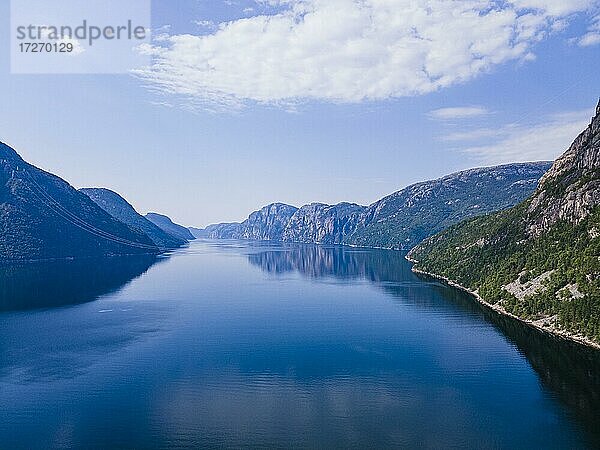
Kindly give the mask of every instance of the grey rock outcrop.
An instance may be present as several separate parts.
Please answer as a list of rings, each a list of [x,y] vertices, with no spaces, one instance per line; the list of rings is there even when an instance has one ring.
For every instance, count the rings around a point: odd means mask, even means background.
[[[596,109],[596,114],[589,125],[575,140],[566,152],[557,159],[549,171],[542,177],[538,188],[532,198],[528,210],[530,224],[528,233],[533,236],[537,236],[560,220],[578,223],[590,214],[593,208],[600,204],[600,101]]]
[[[282,237],[283,241],[306,243],[339,244],[343,242],[344,237],[354,232],[358,224],[361,222],[362,216],[367,209],[366,207],[350,203],[342,203],[335,205],[329,205],[321,203],[311,203],[300,208],[291,218],[286,227]]]

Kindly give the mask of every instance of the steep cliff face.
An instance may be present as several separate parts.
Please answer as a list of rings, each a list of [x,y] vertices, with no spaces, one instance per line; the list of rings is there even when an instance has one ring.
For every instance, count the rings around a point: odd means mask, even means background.
[[[313,203],[302,207],[292,216],[287,225],[282,237],[283,241],[307,243],[339,244],[343,242],[344,237],[354,232],[362,217],[367,208],[359,205],[348,203],[341,203],[333,206],[320,203]]]
[[[239,238],[251,240],[281,241],[283,236],[284,230],[290,219],[297,211],[296,207],[281,203],[274,203],[264,207],[258,211],[253,212],[246,221],[243,222],[239,233]]]
[[[415,184],[382,199],[368,207],[350,203],[331,205],[316,202],[297,208],[282,204],[271,204],[251,214],[247,220],[241,223],[229,223],[212,225],[199,232],[205,237],[217,239],[247,239],[310,243],[339,244],[400,249],[408,249],[423,239],[467,218],[507,208],[521,201],[534,191],[540,178],[550,166],[550,162],[539,162],[508,165],[462,171],[436,180]]]
[[[362,246],[369,246],[398,249],[409,249],[425,238],[467,218],[511,207],[524,199],[533,192],[541,176],[547,171],[552,163],[546,162],[513,164],[492,167],[472,169],[452,174],[436,180],[418,183],[387,196],[370,206],[354,232],[345,237],[344,243]]]
[[[76,190],[60,178],[28,164],[11,148],[0,142],[0,260],[21,260],[103,256],[128,254],[157,253],[159,249],[144,233],[134,230],[111,216],[84,194]]]
[[[199,233],[203,237],[214,239],[241,239],[252,240],[281,241],[284,233],[285,228],[292,217],[298,209],[293,206],[281,203],[274,203],[266,206],[257,211],[253,212],[246,220],[241,223],[221,223],[208,226]]]
[[[528,208],[529,234],[533,236],[538,236],[560,220],[578,223],[588,216],[600,202],[600,101],[596,110],[596,114],[588,128],[579,135],[568,150],[559,158],[541,180]]]
[[[214,224],[210,225],[203,229],[197,231],[195,235],[197,237],[207,238],[212,239],[241,239],[242,227],[242,223],[231,222],[233,223],[222,223]]]
[[[466,221],[424,241],[410,252],[409,257],[417,261],[417,269],[441,275],[457,282],[476,292],[487,302],[502,310],[554,332],[567,334],[572,337],[600,343],[600,104],[588,128],[579,135],[571,146],[555,163],[543,178],[534,194],[522,203],[508,210]]]

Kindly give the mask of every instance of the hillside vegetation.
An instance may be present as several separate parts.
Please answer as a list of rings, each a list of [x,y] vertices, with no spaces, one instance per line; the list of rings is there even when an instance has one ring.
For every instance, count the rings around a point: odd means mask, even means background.
[[[600,344],[600,103],[594,118],[589,126],[557,161],[542,179],[538,188],[532,196],[513,208],[501,212],[472,219],[454,226],[426,240],[411,251],[408,256],[417,262],[415,269],[442,276],[457,282],[475,292],[486,302],[543,328]]]

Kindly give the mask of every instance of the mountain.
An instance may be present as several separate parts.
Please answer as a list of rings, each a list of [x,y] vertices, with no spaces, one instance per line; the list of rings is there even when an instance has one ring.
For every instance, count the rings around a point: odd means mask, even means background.
[[[75,189],[62,179],[26,163],[14,150],[5,144],[0,143],[0,260],[22,260],[106,256],[114,255],[155,253],[159,251],[155,244],[142,232],[134,230],[114,218],[98,206],[88,197]]]
[[[577,339],[600,344],[600,103],[590,124],[544,176],[532,196],[513,208],[498,213],[472,219],[451,228],[425,241],[410,252],[409,257],[416,262],[415,270],[436,274],[464,286],[499,311],[511,314],[540,328]]]
[[[195,238],[199,238],[206,237],[206,233],[205,229],[201,228],[192,227],[188,227],[188,229],[190,232],[194,237]]]
[[[186,228],[180,225],[173,223],[171,219],[167,216],[156,213],[149,213],[144,217],[169,235],[173,237],[186,241],[194,240],[195,238],[190,231]]]
[[[350,245],[400,249],[409,249],[425,238],[467,218],[511,207],[523,200],[534,191],[539,179],[551,166],[550,162],[514,164],[467,170],[455,173],[436,180],[417,183],[383,198],[370,206],[353,233],[346,235],[343,242]]]
[[[207,226],[203,231],[204,236],[215,239],[240,239],[334,244],[332,243],[341,243],[345,234],[353,231],[360,218],[360,216],[367,208],[349,203],[341,203],[333,206],[320,203],[313,203],[299,208],[281,203],[273,203],[251,214],[248,219],[241,223],[224,223]]]
[[[232,222],[230,223],[223,223],[213,224],[208,226],[202,230],[202,237],[214,239],[241,239],[242,227],[241,223]]]
[[[410,248],[422,240],[466,218],[511,207],[524,199],[534,191],[540,178],[551,165],[548,161],[507,165],[463,171],[435,180],[415,184],[388,196],[367,207],[349,203],[333,205],[314,203],[297,208],[279,203],[269,205],[253,213],[245,222],[210,225],[202,231],[204,236],[217,239],[229,238],[238,239],[272,240],[290,242],[335,244],[402,249]]]
[[[144,233],[161,249],[172,249],[184,245],[187,241],[177,237],[172,236],[138,213],[125,199],[115,192],[104,188],[84,188],[79,190],[86,195],[105,211],[118,220],[126,224],[132,228]]]
[[[292,217],[298,209],[293,206],[281,203],[274,203],[266,206],[257,211],[253,212],[246,220],[241,223],[223,223],[210,225],[204,229],[206,237],[214,239],[239,239],[258,240],[281,241],[286,226]]]
[[[360,221],[362,214],[366,211],[366,207],[349,203],[341,203],[333,206],[320,203],[314,203],[303,206],[297,210],[286,225],[282,238],[283,241],[307,243],[338,244],[343,242],[344,237],[353,232]]]
[[[252,213],[247,220],[243,222],[239,232],[239,238],[251,240],[271,240],[280,241],[286,226],[291,218],[297,211],[296,207],[281,203],[274,203]]]

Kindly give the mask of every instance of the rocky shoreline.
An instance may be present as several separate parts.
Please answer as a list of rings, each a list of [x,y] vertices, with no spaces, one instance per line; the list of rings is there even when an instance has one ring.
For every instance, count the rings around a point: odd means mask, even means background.
[[[558,329],[552,326],[544,326],[538,321],[534,321],[521,318],[507,311],[499,305],[492,304],[486,301],[475,291],[469,289],[455,281],[440,275],[419,269],[413,266],[411,269],[414,273],[425,275],[440,280],[453,287],[469,294],[478,302],[484,306],[498,313],[512,318],[531,327],[555,337],[572,341],[585,346],[600,350],[600,344],[597,343],[583,336],[570,333],[564,330]],[[410,262],[414,264],[419,262],[407,255],[404,257]]]

